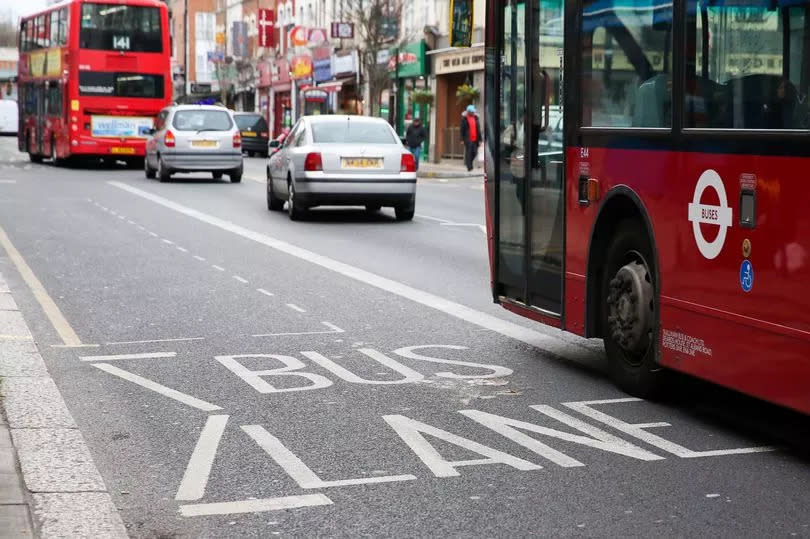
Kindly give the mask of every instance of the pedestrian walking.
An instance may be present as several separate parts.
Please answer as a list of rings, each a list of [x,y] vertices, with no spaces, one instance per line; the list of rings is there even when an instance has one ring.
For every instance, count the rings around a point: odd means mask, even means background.
[[[421,146],[426,138],[426,131],[419,118],[415,118],[406,131],[405,141],[409,150],[414,156],[416,170],[418,171],[420,158]]]
[[[465,149],[465,164],[468,171],[472,171],[474,161],[478,151],[478,147],[481,142],[481,132],[479,119],[475,107],[471,103],[462,114],[460,129],[461,136]]]

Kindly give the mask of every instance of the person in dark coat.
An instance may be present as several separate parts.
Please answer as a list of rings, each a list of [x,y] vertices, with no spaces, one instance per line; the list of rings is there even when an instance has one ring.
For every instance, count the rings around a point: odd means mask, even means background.
[[[468,171],[473,171],[473,164],[477,154],[478,148],[482,140],[482,136],[479,119],[476,113],[475,107],[471,103],[462,115],[460,127],[460,133],[465,149],[465,155],[464,160]]]
[[[420,158],[421,146],[426,138],[426,131],[419,118],[415,118],[409,127],[407,128],[405,138],[406,145],[410,151],[414,156],[416,170],[418,171]]]

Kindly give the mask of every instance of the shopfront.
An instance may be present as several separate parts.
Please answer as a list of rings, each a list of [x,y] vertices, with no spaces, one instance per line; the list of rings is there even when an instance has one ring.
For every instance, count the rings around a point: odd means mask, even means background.
[[[469,104],[474,104],[479,110],[483,102],[482,96],[477,99],[470,98],[470,90],[482,90],[484,82],[484,44],[477,44],[470,48],[459,49],[455,48],[429,52],[428,55],[431,59],[435,100],[432,122],[434,129],[431,135],[431,154],[435,160],[450,158],[462,158],[464,151],[459,132],[462,113]],[[461,87],[465,87],[469,91],[460,97],[457,95]],[[479,117],[483,119],[483,112],[478,110]]]
[[[364,114],[363,101],[358,85],[357,55],[356,51],[342,51],[334,54],[332,58],[332,71],[334,79],[333,83],[328,83],[323,85],[332,84],[337,87],[337,91],[335,95],[335,109],[338,114],[343,114],[360,115]]]
[[[420,118],[429,133],[430,131],[429,112],[430,106],[412,98],[415,90],[429,91],[427,78],[428,70],[426,59],[426,45],[423,39],[416,42],[409,43],[398,49],[392,49],[391,58],[388,63],[388,70],[395,86],[394,97],[396,101],[394,123],[395,128],[402,137],[414,118]],[[423,156],[427,157],[427,147],[423,147]]]
[[[289,129],[292,124],[292,106],[291,91],[292,83],[290,75],[290,66],[288,61],[283,59],[276,59],[271,70],[271,96],[270,100],[271,110],[271,137],[276,137],[283,132],[284,128]]]

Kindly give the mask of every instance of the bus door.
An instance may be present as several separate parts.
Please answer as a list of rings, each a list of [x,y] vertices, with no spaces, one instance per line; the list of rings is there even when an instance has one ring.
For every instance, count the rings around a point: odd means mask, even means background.
[[[45,125],[47,113],[47,106],[46,99],[47,93],[46,86],[46,82],[35,83],[35,94],[36,98],[35,103],[36,110],[35,127],[37,154],[43,155],[44,151],[43,144],[43,140],[45,133]]]
[[[500,101],[499,125],[498,204],[497,286],[499,295],[511,298],[555,316],[562,316],[562,298],[564,242],[563,196],[564,190],[564,162],[562,98],[563,52],[563,0],[504,0],[500,21],[503,39],[502,52],[499,65]]]

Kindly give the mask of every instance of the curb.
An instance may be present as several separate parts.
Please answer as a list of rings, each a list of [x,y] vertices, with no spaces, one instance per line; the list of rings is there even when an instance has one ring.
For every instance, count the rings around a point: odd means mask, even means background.
[[[31,333],[4,280],[0,274],[0,354],[0,395],[13,445],[16,450],[23,481],[27,490],[27,502],[34,522],[35,536],[46,538],[83,537],[127,538],[126,529],[83,438],[56,385],[49,374]]]

